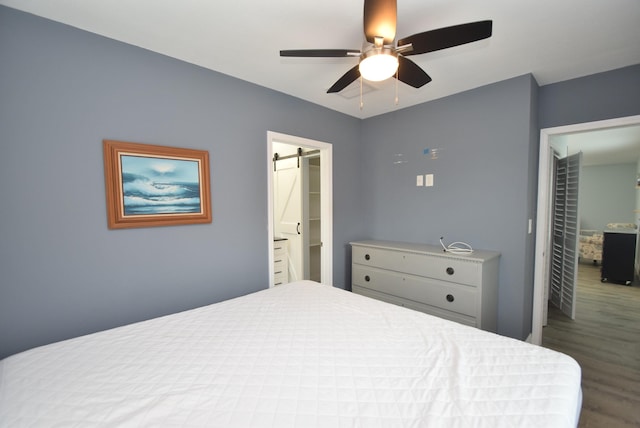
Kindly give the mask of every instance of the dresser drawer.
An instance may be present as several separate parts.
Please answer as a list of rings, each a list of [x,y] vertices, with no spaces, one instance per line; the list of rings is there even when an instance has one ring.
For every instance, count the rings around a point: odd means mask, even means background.
[[[288,282],[288,276],[285,272],[284,274],[276,275],[274,275],[274,286],[276,286],[289,283]]]
[[[473,286],[479,286],[482,281],[481,264],[474,260],[466,260],[460,257],[449,257],[445,255],[429,255],[379,248],[353,246],[352,263],[416,275]]]
[[[284,273],[288,273],[287,268],[287,261],[283,258],[281,259],[276,259],[274,262],[274,276],[276,276]]]
[[[274,255],[274,267],[278,267],[279,265],[282,269],[282,265],[286,266],[287,258],[287,253],[286,251],[284,252],[275,252]]]
[[[477,292],[476,288],[433,279],[359,265],[353,265],[352,272],[352,285],[361,287],[421,303],[475,318],[477,313]]]
[[[276,260],[279,258],[286,257],[287,253],[287,249],[288,241],[286,240],[281,240],[277,241],[274,241],[274,259]]]
[[[404,307],[418,311],[469,326],[474,327],[478,326],[476,318],[471,317],[421,303],[383,293],[363,287],[354,285],[352,290],[352,292],[358,294],[389,303]]]

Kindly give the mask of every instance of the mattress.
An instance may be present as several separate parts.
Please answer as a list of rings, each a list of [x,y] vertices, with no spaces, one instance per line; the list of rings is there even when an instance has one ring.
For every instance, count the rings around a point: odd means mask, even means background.
[[[580,366],[567,355],[308,281],[302,281],[272,288],[224,302],[32,349],[0,361],[0,426],[13,427],[386,427],[576,427],[580,404]]]

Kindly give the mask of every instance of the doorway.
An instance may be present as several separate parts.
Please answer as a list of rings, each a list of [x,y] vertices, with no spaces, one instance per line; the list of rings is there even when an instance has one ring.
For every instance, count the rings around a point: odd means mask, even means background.
[[[621,118],[542,129],[540,141],[538,184],[537,219],[533,306],[531,342],[538,345],[542,344],[542,329],[546,313],[550,271],[551,214],[553,183],[552,177],[553,171],[553,150],[551,145],[553,137],[568,134],[627,126],[640,125],[640,115]]]
[[[268,176],[268,211],[269,287],[275,286],[281,280],[276,281],[276,267],[281,261],[275,256],[274,241],[278,248],[286,248],[286,275],[290,280],[310,279],[328,285],[333,284],[332,199],[332,144],[269,131],[267,135],[267,158],[269,163]]]

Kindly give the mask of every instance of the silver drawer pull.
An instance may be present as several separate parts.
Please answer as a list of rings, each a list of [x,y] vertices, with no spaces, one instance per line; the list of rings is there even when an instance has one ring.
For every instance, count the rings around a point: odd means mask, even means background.
[[[449,302],[453,302],[455,299],[453,295],[452,294],[448,294],[446,297],[446,300]]]
[[[452,267],[447,267],[446,272],[449,275],[453,275],[455,271],[454,270]]]
[[[278,271],[274,272],[274,275],[280,274],[283,272],[281,271]]]

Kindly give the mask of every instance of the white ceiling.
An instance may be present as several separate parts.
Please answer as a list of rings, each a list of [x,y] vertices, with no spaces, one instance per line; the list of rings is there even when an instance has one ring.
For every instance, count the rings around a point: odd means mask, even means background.
[[[432,82],[419,89],[395,83],[395,79],[366,85],[363,106],[360,110],[359,89],[357,81],[339,94],[326,94],[326,90],[357,62],[357,58],[280,58],[280,49],[361,49],[362,39],[363,0],[329,0],[317,1],[285,0],[216,0],[0,0],[1,4],[182,60],[303,99],[358,118],[367,118],[531,72],[540,86],[640,63],[640,0],[398,0],[398,38],[433,29],[486,19],[493,19],[493,34],[491,38],[451,49],[410,57],[433,78]],[[584,150],[585,164],[629,162],[640,154],[640,127],[627,127],[621,130],[610,130],[584,135],[563,136],[571,150]],[[612,150],[612,141],[620,141],[621,150]],[[397,86],[400,104],[393,103]],[[607,147],[607,155],[598,152]]]
[[[280,58],[278,50],[328,48],[361,49],[363,0],[334,0],[312,1],[290,0],[179,0],[0,0],[2,4],[176,58],[266,87],[360,118],[370,117],[531,72],[539,84],[543,85],[640,63],[640,0],[398,0],[398,38],[428,30],[486,19],[493,19],[493,36],[489,39],[437,52],[410,57],[434,79],[419,90],[398,84],[399,105],[394,104],[396,86],[393,79],[370,86],[374,89],[364,95],[364,107],[360,111],[359,88],[355,82],[341,94],[326,94],[326,90],[358,60],[354,58]]]
[[[558,135],[554,136],[551,143],[555,150],[564,155],[571,155],[579,152],[583,153],[582,165],[587,166],[610,164],[618,164],[637,163],[640,156],[640,125],[626,126]]]

